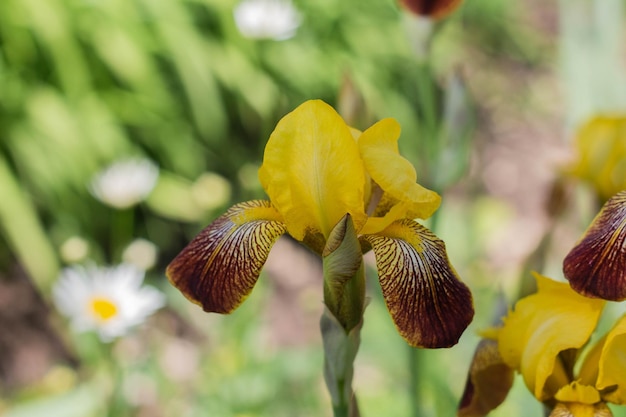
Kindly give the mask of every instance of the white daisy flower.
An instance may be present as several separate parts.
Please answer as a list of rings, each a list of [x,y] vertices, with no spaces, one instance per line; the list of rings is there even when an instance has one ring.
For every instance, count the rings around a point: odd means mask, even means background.
[[[53,300],[59,311],[70,319],[70,323],[73,329],[78,332],[89,331],[96,331],[102,341],[110,341],[127,333],[130,328],[143,322],[150,315],[165,304],[165,299],[163,294],[155,288],[142,285],[145,273],[133,265],[123,264],[116,267],[76,266],[65,268],[53,289]]]
[[[238,5],[234,11],[235,22],[239,30],[243,36],[255,39],[265,39],[284,40],[293,37],[301,22],[301,18],[299,13],[289,0],[244,0]]]
[[[158,167],[151,160],[134,158],[116,162],[111,165],[96,175],[92,180],[90,186],[91,194],[104,203],[119,209],[123,209],[128,208],[142,201],[148,196],[155,186],[158,178]]]

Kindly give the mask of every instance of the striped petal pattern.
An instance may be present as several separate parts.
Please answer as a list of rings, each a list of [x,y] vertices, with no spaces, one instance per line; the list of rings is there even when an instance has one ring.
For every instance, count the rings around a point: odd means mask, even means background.
[[[191,301],[201,306],[206,312],[230,313],[240,305],[253,289],[271,248],[280,235],[286,233],[286,228],[279,214],[268,201],[256,200],[237,204],[208,226],[186,246],[167,268],[166,273],[171,283],[176,287]]]
[[[403,219],[393,223],[379,234],[363,236],[365,240],[371,245],[376,257],[380,283],[387,307],[399,332],[411,346],[431,348],[449,347],[457,343],[459,338],[472,319],[474,314],[471,292],[459,279],[454,269],[449,262],[444,242],[427,229],[413,220]]]
[[[579,243],[573,248],[565,258],[563,266],[564,274],[573,289],[583,295],[613,301],[620,301],[626,299],[626,190],[616,195],[608,201],[594,220]]]

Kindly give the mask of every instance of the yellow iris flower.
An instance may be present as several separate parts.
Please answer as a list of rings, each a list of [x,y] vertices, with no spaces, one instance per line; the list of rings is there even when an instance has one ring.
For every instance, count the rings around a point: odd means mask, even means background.
[[[511,379],[500,369],[500,374],[495,373],[497,366],[503,364],[521,373],[528,388],[537,399],[552,409],[551,417],[599,417],[613,415],[605,403],[626,404],[626,359],[624,354],[626,347],[626,317],[621,318],[609,332],[588,349],[583,351],[596,327],[605,304],[604,300],[585,297],[572,290],[569,285],[535,274],[539,291],[520,300],[504,320],[503,326],[492,333],[491,337],[497,341],[498,354],[489,356],[492,377],[504,379],[510,388]],[[483,378],[479,379],[470,374],[470,383],[477,382],[479,386],[474,386],[459,411],[459,416],[483,416],[500,403],[491,403],[488,409],[477,406],[486,402],[475,395],[487,396],[491,394],[483,381],[489,381],[493,384],[494,379]],[[483,365],[482,371],[489,368]]]
[[[188,298],[210,312],[230,313],[246,298],[255,284],[273,243],[286,232],[321,256],[336,225],[348,218],[358,236],[361,252],[374,249],[382,291],[389,311],[401,335],[413,346],[440,347],[454,345],[473,317],[471,294],[449,263],[443,242],[413,219],[430,217],[440,204],[440,195],[419,185],[412,165],[399,155],[397,143],[401,128],[394,119],[383,119],[363,132],[350,128],[332,107],[319,100],[304,103],[279,121],[266,146],[259,178],[269,198],[236,204],[202,231],[168,266],[167,273],[170,280]]]
[[[580,128],[575,139],[575,146],[578,156],[574,164],[568,169],[568,173],[592,185],[601,199],[606,200],[618,192],[626,189],[626,115],[600,115],[591,119]]]

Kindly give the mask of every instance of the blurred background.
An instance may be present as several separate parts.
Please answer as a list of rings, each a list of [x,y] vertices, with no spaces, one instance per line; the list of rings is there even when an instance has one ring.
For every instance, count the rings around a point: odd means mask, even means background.
[[[402,124],[401,152],[415,165],[420,183],[443,194],[443,206],[428,224],[446,242],[451,261],[474,295],[476,318],[456,347],[423,352],[408,348],[394,328],[381,297],[373,264],[368,273],[370,303],[366,311],[361,347],[356,364],[355,387],[363,416],[447,416],[455,413],[480,329],[490,326],[519,296],[531,290],[529,269],[561,279],[561,262],[606,197],[626,186],[625,128],[610,134],[584,127],[597,116],[622,118],[626,109],[624,2],[620,0],[523,1],[466,0],[452,15],[436,21],[413,15],[394,0],[294,0],[279,7],[230,0],[5,0],[0,3],[0,415],[9,417],[70,416],[331,416],[330,400],[322,378],[322,350],[318,323],[322,308],[321,269],[313,256],[288,238],[279,240],[250,299],[231,316],[207,315],[172,288],[163,274],[167,264],[196,233],[236,202],[265,197],[256,177],[266,141],[279,118],[307,99],[320,98],[334,106],[351,125],[363,130],[383,117],[394,117]],[[105,344],[91,334],[75,333],[52,302],[52,291],[62,268],[78,264],[113,265],[133,261],[146,271],[146,283],[165,293],[166,305],[126,336]],[[118,206],[107,197],[104,169],[128,159],[148,161],[157,174],[136,201]],[[615,136],[621,154],[605,177],[596,178],[593,166],[605,167],[606,149],[587,161],[580,157],[580,144],[594,135]],[[492,416],[541,415],[541,409],[518,378],[509,399]],[[112,192],[123,191],[131,181],[116,182]]]

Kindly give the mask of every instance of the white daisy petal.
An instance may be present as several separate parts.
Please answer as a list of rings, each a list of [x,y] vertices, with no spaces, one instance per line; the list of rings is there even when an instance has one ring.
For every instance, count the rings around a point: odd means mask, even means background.
[[[165,304],[165,296],[155,288],[143,285],[144,272],[133,265],[127,264],[122,264],[114,267],[102,268],[91,265],[86,267],[80,266],[75,266],[64,269],[53,289],[53,300],[58,310],[69,318],[72,329],[78,332],[89,331],[95,331],[103,341],[110,341],[127,333],[129,329],[144,322],[146,318]]]
[[[301,22],[301,18],[297,9],[293,6],[289,0],[245,0],[238,5],[234,11],[235,22],[242,35],[248,38],[259,39],[285,40],[294,36]]]
[[[104,203],[119,209],[123,209],[131,207],[142,201],[148,196],[155,186],[158,178],[158,168],[152,161],[145,159],[128,159],[119,161],[111,165],[102,171],[93,178],[89,188],[92,195]]]

